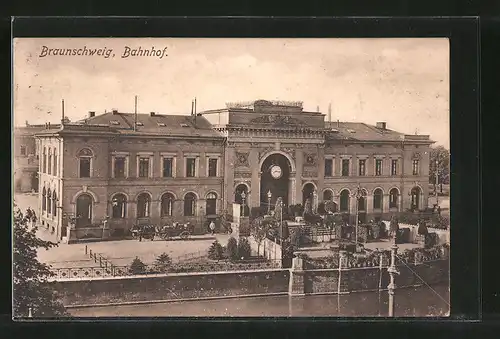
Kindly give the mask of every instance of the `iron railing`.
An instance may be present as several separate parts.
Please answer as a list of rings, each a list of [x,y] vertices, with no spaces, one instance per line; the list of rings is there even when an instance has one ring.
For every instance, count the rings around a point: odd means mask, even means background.
[[[121,277],[141,275],[163,274],[176,273],[192,273],[215,272],[240,271],[263,270],[270,270],[282,268],[282,260],[267,260],[265,261],[256,261],[226,262],[224,261],[204,263],[181,263],[164,266],[155,264],[138,267],[110,265],[107,268],[103,267],[53,268],[54,280],[63,279],[78,279],[108,277]]]

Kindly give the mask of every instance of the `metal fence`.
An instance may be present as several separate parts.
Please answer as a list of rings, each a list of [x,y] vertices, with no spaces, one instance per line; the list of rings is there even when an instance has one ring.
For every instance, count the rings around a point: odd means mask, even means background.
[[[53,280],[64,279],[78,279],[108,277],[120,277],[142,275],[164,274],[175,273],[192,273],[215,272],[238,271],[265,270],[279,269],[283,266],[281,260],[267,260],[265,261],[247,261],[235,262],[223,261],[204,263],[185,263],[173,264],[168,266],[156,265],[148,265],[132,267],[130,265],[124,266],[108,265],[108,267],[91,267],[69,268],[57,268],[53,269],[54,275]]]

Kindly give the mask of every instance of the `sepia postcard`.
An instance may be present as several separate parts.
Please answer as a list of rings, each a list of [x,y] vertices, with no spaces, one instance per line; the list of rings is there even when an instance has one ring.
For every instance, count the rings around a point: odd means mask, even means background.
[[[206,317],[404,317],[449,316],[450,191],[449,112],[449,40],[444,38],[315,39],[237,38],[17,38],[13,40],[13,318],[17,320],[94,317]]]

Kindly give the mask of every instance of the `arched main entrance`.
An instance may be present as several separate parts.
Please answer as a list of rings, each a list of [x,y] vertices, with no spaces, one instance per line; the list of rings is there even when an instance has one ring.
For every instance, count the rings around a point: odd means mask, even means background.
[[[416,210],[420,209],[421,191],[421,189],[417,186],[416,186],[412,188],[411,193],[411,209]]]
[[[91,196],[87,194],[82,194],[77,198],[76,205],[76,217],[77,215],[76,224],[77,227],[87,227],[91,225],[92,219],[92,204],[93,200]]]
[[[274,206],[278,197],[281,197],[285,206],[288,206],[289,202],[289,193],[290,175],[292,168],[288,159],[283,155],[279,153],[274,153],[267,157],[262,164],[261,169],[260,196],[260,207],[267,207],[269,203],[269,199],[268,195],[270,191],[270,200],[271,206]]]

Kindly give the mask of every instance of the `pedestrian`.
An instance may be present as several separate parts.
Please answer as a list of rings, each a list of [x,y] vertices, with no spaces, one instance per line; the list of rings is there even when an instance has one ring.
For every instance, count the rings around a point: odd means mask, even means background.
[[[210,222],[210,223],[209,227],[212,235],[216,234],[215,233],[215,224],[213,220]]]
[[[441,215],[441,208],[438,204],[437,211],[438,215]]]

